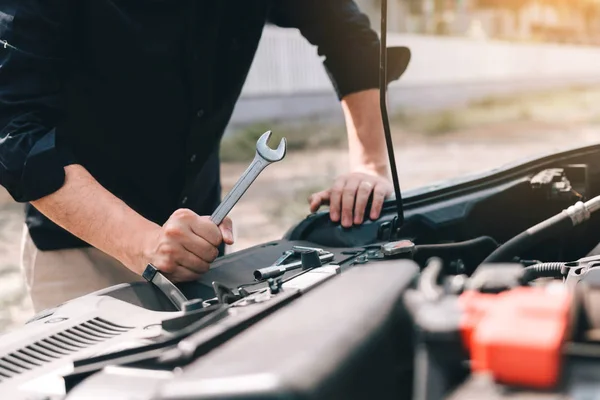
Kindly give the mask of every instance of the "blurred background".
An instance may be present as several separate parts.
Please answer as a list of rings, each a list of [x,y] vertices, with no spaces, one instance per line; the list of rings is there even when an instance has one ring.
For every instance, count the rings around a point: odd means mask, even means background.
[[[389,0],[389,46],[408,46],[414,55],[405,75],[389,87],[389,106],[401,187],[405,190],[498,167],[510,162],[600,141],[600,0]],[[281,237],[292,226],[308,214],[307,198],[312,192],[325,188],[338,175],[347,171],[347,146],[341,108],[315,49],[296,31],[267,26],[247,82],[221,146],[223,190],[228,191],[253,157],[256,140],[265,130],[272,130],[275,137],[287,137],[289,151],[284,161],[267,168],[232,212],[236,242],[229,252]],[[22,205],[16,203],[0,187],[0,333],[14,329],[32,315],[19,267],[20,245],[23,221]],[[370,18],[374,29],[379,30],[380,0],[356,0],[360,7]]]

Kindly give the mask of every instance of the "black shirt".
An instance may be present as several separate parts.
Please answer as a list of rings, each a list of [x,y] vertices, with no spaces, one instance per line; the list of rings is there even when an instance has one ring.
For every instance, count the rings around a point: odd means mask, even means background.
[[[378,37],[352,0],[3,0],[0,5],[0,182],[16,201],[26,203],[53,193],[64,184],[64,165],[81,164],[106,188],[146,218],[162,225],[178,207],[187,207],[202,215],[210,215],[220,200],[219,143],[239,96],[255,54],[265,22],[298,29],[317,48],[339,97],[378,85]],[[26,221],[35,244],[43,250],[77,247],[87,245],[51,222],[32,206],[26,205]]]

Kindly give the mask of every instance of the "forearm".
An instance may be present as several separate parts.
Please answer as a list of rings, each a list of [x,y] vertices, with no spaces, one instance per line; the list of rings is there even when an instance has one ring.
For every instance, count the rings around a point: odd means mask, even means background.
[[[71,233],[95,247],[114,257],[135,272],[140,273],[145,266],[144,261],[145,237],[152,232],[159,230],[159,226],[144,218],[129,207],[122,201],[100,185],[81,165],[70,165],[65,168],[65,183],[58,191],[32,202],[32,205],[54,222]]]
[[[350,171],[355,172],[375,173],[382,176],[389,176],[389,167],[382,121],[379,104],[379,89],[370,89],[345,96],[341,101],[347,127],[350,163]]]

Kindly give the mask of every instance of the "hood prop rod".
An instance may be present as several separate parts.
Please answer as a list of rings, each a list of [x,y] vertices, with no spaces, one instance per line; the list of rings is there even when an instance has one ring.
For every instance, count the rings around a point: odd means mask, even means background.
[[[381,28],[380,51],[380,66],[379,75],[380,97],[380,107],[387,149],[394,188],[396,205],[397,211],[397,215],[394,219],[391,226],[390,238],[392,240],[404,223],[404,216],[403,203],[396,164],[387,107],[387,28],[387,0],[381,0]]]

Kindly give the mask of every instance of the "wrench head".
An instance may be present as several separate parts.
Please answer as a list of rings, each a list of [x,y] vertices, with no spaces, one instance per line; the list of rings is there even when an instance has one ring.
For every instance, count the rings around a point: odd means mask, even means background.
[[[285,157],[286,151],[286,145],[287,143],[285,138],[282,138],[277,148],[275,149],[270,148],[267,144],[272,133],[271,131],[267,131],[258,139],[256,147],[256,151],[259,156],[267,161],[272,162],[276,162],[281,160]]]

